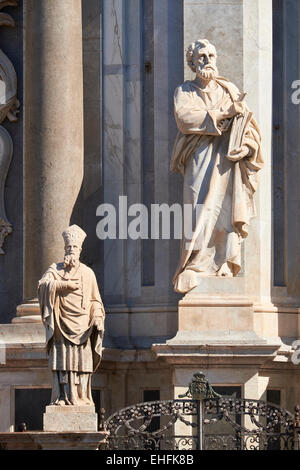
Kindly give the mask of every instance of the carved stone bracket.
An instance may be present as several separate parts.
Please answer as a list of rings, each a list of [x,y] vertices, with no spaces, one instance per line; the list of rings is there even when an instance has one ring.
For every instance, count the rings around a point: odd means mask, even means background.
[[[0,48],[0,125],[4,122],[6,118],[12,122],[16,122],[18,110],[20,104],[17,98],[17,78],[15,70],[11,62]],[[5,183],[12,157],[13,151],[13,143],[9,133],[3,126],[0,126],[0,254],[4,254],[2,247],[5,239],[8,234],[12,232],[12,227],[6,215],[4,197],[4,191]],[[12,17],[5,13],[0,13],[0,26],[5,26],[14,27],[15,23]],[[0,0],[0,10],[7,6],[18,6],[18,0]]]

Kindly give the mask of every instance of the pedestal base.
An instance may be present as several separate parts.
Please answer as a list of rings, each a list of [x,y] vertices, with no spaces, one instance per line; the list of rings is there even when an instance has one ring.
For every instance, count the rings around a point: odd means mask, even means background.
[[[25,301],[21,304],[17,306],[17,310],[16,315],[17,316],[12,319],[12,323],[42,323],[42,322],[39,303],[37,298],[33,298]]]
[[[200,293],[196,292],[187,294],[179,303],[178,310],[178,331],[175,337],[162,344],[153,344],[152,349],[156,355],[173,364],[198,365],[202,367],[210,365],[223,366],[233,364],[252,364],[259,365],[274,357],[282,344],[280,338],[268,338],[258,335],[255,330],[253,302],[246,297],[234,295],[229,296],[222,292],[217,295],[204,296]]]
[[[105,442],[107,433],[103,431],[99,432],[81,432],[59,433],[33,432],[29,431],[29,432],[0,433],[0,450],[98,450],[100,445]]]
[[[51,405],[46,407],[46,412],[43,416],[43,428],[45,432],[72,432],[76,431],[95,432],[97,431],[97,415],[94,406],[61,406]]]
[[[254,325],[253,308],[253,303],[246,297],[218,295],[205,297],[198,294],[188,294],[179,302],[178,315],[178,331],[189,331],[193,333],[196,331],[202,332],[223,331],[224,335],[230,332],[243,332],[253,330]]]

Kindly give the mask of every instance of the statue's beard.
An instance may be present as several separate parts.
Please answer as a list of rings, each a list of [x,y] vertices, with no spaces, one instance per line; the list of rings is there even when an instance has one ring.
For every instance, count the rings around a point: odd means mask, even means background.
[[[218,74],[216,67],[210,66],[201,70],[200,67],[197,67],[196,71],[197,77],[206,81],[209,81],[215,79]]]
[[[72,268],[76,266],[78,264],[79,260],[75,255],[71,255],[67,254],[64,257],[64,268]]]

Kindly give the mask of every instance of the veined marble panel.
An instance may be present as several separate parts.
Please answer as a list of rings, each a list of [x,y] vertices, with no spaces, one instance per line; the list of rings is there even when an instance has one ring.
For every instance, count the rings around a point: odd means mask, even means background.
[[[125,87],[126,106],[125,139],[125,157],[124,176],[126,180],[126,193],[128,197],[128,206],[141,202],[142,193],[141,179],[142,165],[141,156],[142,122],[141,118],[142,106],[142,74],[141,70],[142,64],[142,40],[141,36],[142,6],[140,0],[128,0],[126,4],[126,64]],[[139,297],[141,289],[141,240],[132,240],[129,238],[126,242],[126,261],[125,272],[126,294],[129,298]]]
[[[154,180],[155,190],[153,203],[168,203],[169,195],[169,167],[168,126],[169,114],[168,89],[169,85],[168,80],[169,67],[168,60],[168,49],[165,45],[168,43],[170,31],[169,32],[168,23],[169,2],[162,2],[159,0],[153,0],[154,47],[154,156]],[[170,280],[169,272],[166,268],[169,264],[169,240],[160,240],[155,242],[155,247],[154,251],[155,255],[155,285],[167,290],[169,286]]]
[[[139,0],[129,0],[125,2],[105,0],[102,8],[103,18],[103,181],[104,189],[103,202],[111,204],[118,210],[119,196],[126,195],[128,208],[134,203],[155,204],[169,203],[170,195],[177,193],[177,200],[181,198],[179,186],[175,183],[176,189],[170,187],[171,178],[169,168],[172,145],[170,134],[172,139],[176,137],[176,125],[173,115],[173,92],[181,74],[181,63],[173,49],[179,45],[178,31],[182,26],[182,15],[181,2],[153,0],[153,27],[145,21],[145,3]],[[175,257],[175,243],[171,240],[155,240],[155,255],[149,257],[142,248],[141,240],[124,239],[118,240],[104,240],[105,273],[104,278],[104,297],[109,306],[120,303],[139,304],[153,304],[171,301],[175,304],[176,298],[172,286],[173,268]],[[149,93],[152,85],[154,98],[150,104],[154,106],[154,131],[151,126],[144,126],[143,117],[147,115],[148,109],[144,107],[144,96]],[[155,286],[143,286],[142,276],[147,270],[147,261],[155,266]],[[154,59],[147,63],[148,58],[143,56],[146,39],[151,49],[153,41]],[[154,152],[151,151],[151,138],[154,143]],[[133,219],[128,216],[128,223]]]
[[[244,244],[244,273],[242,277],[233,279],[229,287],[230,292],[241,295],[247,295],[255,301],[270,299],[271,272],[271,142],[272,102],[271,84],[272,80],[272,2],[268,0],[238,0],[234,1],[198,0],[184,0],[184,39],[185,49],[192,42],[199,38],[205,38],[211,41],[216,47],[218,55],[217,62],[219,74],[232,81],[243,91],[247,93],[246,100],[260,126],[262,137],[262,149],[266,167],[261,171],[258,189],[255,199],[257,210],[257,217],[251,220],[249,235]],[[212,292],[215,286],[215,281],[207,279],[196,289],[200,292]],[[185,78],[191,78],[190,74],[185,67]]]
[[[272,243],[271,238],[272,223],[271,219],[272,203],[272,190],[271,181],[272,169],[271,165],[272,127],[272,0],[244,0],[243,5],[243,66],[244,72],[243,91],[247,92],[247,102],[259,125],[262,137],[262,142],[261,146],[265,164],[264,168],[260,173],[258,190],[255,199],[257,215],[251,222],[251,230],[245,244],[245,259],[246,287],[248,294],[251,298],[261,299],[265,301],[270,298],[271,290]]]
[[[221,76],[224,76],[238,86],[242,88],[243,84],[243,0],[222,0],[218,1],[214,0],[184,0],[184,52],[191,43],[198,39],[207,39],[215,45],[218,53],[218,68]],[[185,63],[185,79],[191,79],[193,74]]]
[[[104,182],[104,201],[118,207],[119,195],[125,194],[124,179],[124,137],[125,131],[124,77],[124,4],[121,0],[104,0],[102,13],[103,17],[102,23],[103,29],[103,160]],[[125,249],[123,240],[104,240],[104,295],[114,295],[122,302],[124,294],[124,273]]]

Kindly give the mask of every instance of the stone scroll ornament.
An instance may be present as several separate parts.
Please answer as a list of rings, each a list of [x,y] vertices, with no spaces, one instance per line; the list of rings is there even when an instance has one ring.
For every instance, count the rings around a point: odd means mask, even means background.
[[[187,63],[195,74],[194,80],[188,80],[176,89],[174,99],[176,123],[179,131],[175,143],[171,160],[171,170],[182,174],[184,178],[184,204],[192,209],[190,215],[185,215],[184,227],[191,227],[191,235],[184,233],[180,261],[174,277],[174,289],[180,293],[187,293],[201,283],[203,277],[214,276],[236,276],[241,268],[241,244],[248,234],[248,227],[255,214],[254,194],[258,184],[258,172],[264,165],[261,149],[261,135],[258,125],[244,100],[245,94],[226,78],[219,76],[216,64],[217,56],[215,47],[206,39],[200,39],[191,44],[187,51]]]
[[[11,62],[0,48],[0,124],[4,122],[6,118],[13,122],[17,122],[17,115],[19,106],[19,102],[17,98],[17,78],[15,70]],[[10,135],[4,127],[0,125],[0,254],[4,254],[3,247],[4,240],[8,234],[12,232],[12,226],[7,217],[5,209],[4,194],[5,183],[12,157],[13,151],[13,143]],[[15,23],[12,17],[8,14],[0,12],[0,26],[5,26],[14,27]],[[8,6],[18,6],[18,0],[0,0],[0,10]]]

